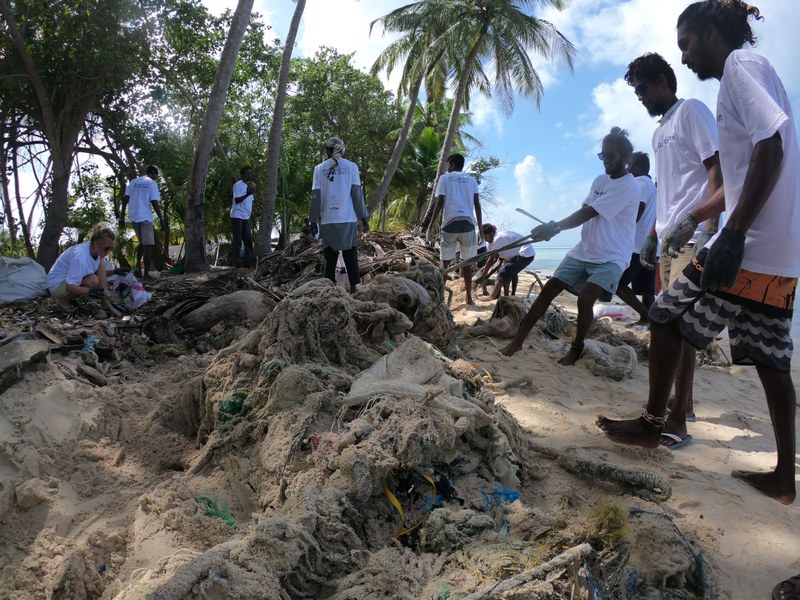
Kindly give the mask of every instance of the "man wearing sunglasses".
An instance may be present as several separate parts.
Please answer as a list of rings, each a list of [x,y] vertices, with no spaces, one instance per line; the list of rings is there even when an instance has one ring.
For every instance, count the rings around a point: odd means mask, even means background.
[[[657,207],[655,224],[640,251],[640,259],[644,267],[651,269],[659,268],[661,289],[667,289],[701,248],[717,231],[719,215],[724,208],[717,128],[714,116],[706,105],[695,99],[678,99],[676,74],[663,57],[655,53],[646,53],[629,64],[625,79],[650,115],[661,117],[652,138],[657,189]],[[665,428],[664,445],[678,447],[690,439],[685,420],[694,420],[693,385],[696,350],[685,342],[681,350],[681,358],[674,384],[674,397],[670,404],[671,412]],[[661,243],[661,255],[657,253],[659,239]]]

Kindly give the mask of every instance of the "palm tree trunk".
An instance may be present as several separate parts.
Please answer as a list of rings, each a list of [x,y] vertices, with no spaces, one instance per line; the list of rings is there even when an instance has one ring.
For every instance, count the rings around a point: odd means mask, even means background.
[[[260,228],[254,251],[257,256],[263,256],[270,251],[277,191],[281,137],[290,66],[293,48],[306,3],[306,0],[297,0],[295,9],[285,44],[283,52],[273,117],[268,140],[268,149],[263,206],[263,210],[260,221]],[[284,228],[289,225],[283,224]]]
[[[392,179],[400,162],[405,145],[408,137],[424,76],[424,72],[421,70],[415,81],[409,94],[409,100],[400,134],[394,148],[379,185],[370,197],[367,207],[370,215],[380,206],[388,192]]]
[[[12,148],[10,140],[16,140],[16,135],[6,137],[6,122],[7,114],[4,110],[0,116],[0,150],[0,190],[3,196],[3,207],[8,226],[10,244],[12,248],[16,247],[17,241],[17,226],[12,209],[8,180],[7,170],[6,166],[9,159],[9,151],[16,153],[16,148]],[[6,138],[10,143],[6,144]]]
[[[204,207],[206,180],[215,136],[220,122],[237,58],[249,21],[254,0],[239,0],[220,60],[206,109],[197,144],[189,182],[188,199],[185,214],[186,230],[184,272],[197,272],[207,270],[204,233]]]
[[[488,23],[484,23],[474,44],[460,71],[461,74],[451,110],[447,130],[443,144],[429,205],[421,223],[423,230],[429,226],[433,210],[438,180],[447,168],[447,162],[458,127],[461,107],[465,96],[469,79],[468,75],[476,59],[482,43],[488,31]]]

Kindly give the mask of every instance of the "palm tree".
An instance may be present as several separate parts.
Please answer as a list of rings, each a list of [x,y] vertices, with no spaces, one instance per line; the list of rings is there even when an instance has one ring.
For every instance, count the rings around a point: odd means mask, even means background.
[[[407,94],[408,102],[402,125],[391,156],[380,182],[370,197],[367,207],[371,214],[384,200],[401,159],[417,107],[417,102],[425,79],[428,97],[443,97],[445,77],[444,61],[442,61],[443,47],[433,57],[429,52],[432,42],[441,32],[429,27],[420,26],[418,15],[406,12],[408,7],[401,7],[370,23],[370,33],[376,24],[382,25],[384,31],[405,32],[404,36],[390,44],[378,57],[372,67],[372,74],[376,75],[383,70],[390,76],[399,61],[405,60],[404,66],[398,93],[398,100]]]
[[[296,0],[296,6],[287,36],[283,52],[272,122],[269,133],[263,210],[260,221],[260,228],[254,251],[257,256],[262,256],[270,250],[277,191],[279,161],[282,126],[292,53],[300,22],[305,8],[306,0]]]
[[[447,157],[452,148],[462,104],[468,102],[469,92],[476,89],[496,97],[504,114],[510,115],[513,110],[515,92],[533,100],[538,108],[542,93],[542,83],[531,61],[530,54],[536,53],[550,60],[563,60],[572,71],[576,49],[550,22],[534,17],[532,12],[535,6],[549,6],[561,10],[566,6],[566,0],[423,0],[399,9],[419,19],[424,16],[430,29],[444,32],[436,37],[429,51],[433,57],[444,48],[462,48],[465,52],[465,59],[447,65],[457,83],[447,131],[442,145],[437,178],[445,171]],[[493,74],[492,82],[483,70],[488,66]],[[432,202],[422,225],[427,225],[432,207]],[[443,52],[445,58],[453,58],[453,52]],[[423,27],[427,24],[420,21],[417,26]]]
[[[204,207],[206,182],[213,143],[222,115],[237,58],[249,22],[254,0],[239,0],[220,59],[201,127],[190,176],[187,205],[185,211],[185,252],[184,271],[189,272],[204,271],[208,269],[205,250]]]

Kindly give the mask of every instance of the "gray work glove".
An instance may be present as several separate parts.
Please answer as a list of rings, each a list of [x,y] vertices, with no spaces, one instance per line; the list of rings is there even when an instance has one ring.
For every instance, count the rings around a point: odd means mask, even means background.
[[[361,225],[364,232],[366,232],[370,231],[370,227],[369,218],[366,218],[366,217],[361,219]]]
[[[744,255],[745,236],[733,232],[724,227],[714,244],[709,250],[704,263],[700,284],[701,288],[708,291],[717,291],[734,286]]]
[[[560,233],[561,229],[555,221],[552,220],[547,223],[538,226],[531,230],[532,241],[536,242],[539,241],[549,241],[551,238]]]
[[[698,226],[698,222],[691,214],[687,214],[683,219],[675,223],[665,234],[662,240],[662,246],[663,252],[676,259],[683,251],[685,247],[694,235]]]
[[[648,235],[640,251],[639,256],[640,264],[645,268],[649,270],[655,270],[658,262],[658,257],[657,253],[658,247],[658,238],[654,235]]]
[[[695,258],[702,248],[704,248],[712,238],[717,232],[716,228],[711,230],[704,230],[701,234],[694,246],[691,258]]]
[[[105,296],[105,291],[103,288],[99,287],[93,287],[95,288],[90,288],[88,293],[89,297],[94,298],[101,298]]]

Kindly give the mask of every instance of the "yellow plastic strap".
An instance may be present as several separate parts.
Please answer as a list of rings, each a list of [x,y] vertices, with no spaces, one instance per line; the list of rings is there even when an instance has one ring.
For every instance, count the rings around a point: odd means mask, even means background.
[[[435,483],[432,477],[425,473],[418,471],[418,474],[424,478],[431,485],[431,491],[430,508],[416,524],[408,528],[402,527],[395,532],[392,537],[397,539],[417,529],[425,521],[433,507],[436,495],[436,490]],[[404,512],[400,503],[392,492],[384,484],[383,489],[386,496],[401,516],[401,521],[404,517]]]

